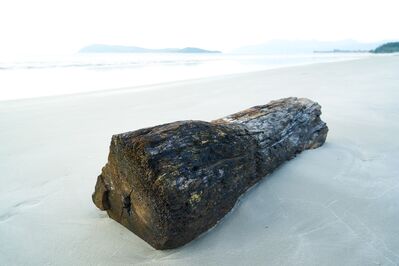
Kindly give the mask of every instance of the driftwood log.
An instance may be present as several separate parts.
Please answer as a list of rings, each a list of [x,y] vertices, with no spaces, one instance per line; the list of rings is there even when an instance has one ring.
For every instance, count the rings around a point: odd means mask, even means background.
[[[325,142],[328,130],[327,125],[320,119],[321,109],[319,104],[304,98],[285,98],[261,106],[257,106],[212,122],[194,121],[180,121],[112,136],[108,161],[98,178],[92,198],[96,206],[102,210],[106,210],[110,217],[123,225],[157,249],[167,249],[179,247],[190,241],[213,226],[232,209],[240,195],[266,175],[270,173],[280,165],[302,151],[319,147]]]

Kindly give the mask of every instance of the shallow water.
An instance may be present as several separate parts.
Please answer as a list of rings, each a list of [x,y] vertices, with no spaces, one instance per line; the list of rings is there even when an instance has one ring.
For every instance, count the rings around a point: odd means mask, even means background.
[[[9,58],[0,58],[0,101],[5,100],[67,94],[130,87],[213,76],[247,72],[290,66],[334,61],[349,60],[367,56],[369,54],[303,54],[285,55],[271,54],[267,55],[221,54],[198,54],[146,53],[144,54],[78,54],[66,56],[53,56]]]

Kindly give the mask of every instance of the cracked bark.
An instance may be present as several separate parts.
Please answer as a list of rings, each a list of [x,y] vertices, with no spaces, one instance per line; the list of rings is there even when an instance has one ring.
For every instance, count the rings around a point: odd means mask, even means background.
[[[195,121],[180,121],[116,135],[112,137],[108,162],[98,178],[93,198],[94,203],[102,210],[106,210],[109,216],[123,225],[157,249],[167,249],[179,247],[190,241],[213,226],[226,214],[230,211],[241,194],[284,162],[292,158],[303,150],[317,148],[325,142],[328,130],[326,124],[320,119],[321,107],[316,103],[304,98],[286,98],[251,108],[235,114],[211,122]]]

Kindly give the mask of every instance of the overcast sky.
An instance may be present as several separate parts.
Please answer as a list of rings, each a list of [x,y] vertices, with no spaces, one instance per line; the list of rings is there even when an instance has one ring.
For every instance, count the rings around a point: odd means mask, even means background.
[[[132,0],[105,0],[0,0],[0,54],[9,54],[20,53],[33,54],[73,53],[83,46],[94,43],[115,44],[141,46],[151,48],[195,46],[207,49],[216,49],[226,51],[243,45],[258,44],[274,39],[304,39],[331,40],[352,39],[367,42],[399,38],[399,0],[358,1],[352,0],[290,0],[258,0],[229,1],[207,0],[165,0],[161,1],[147,0],[136,1]]]

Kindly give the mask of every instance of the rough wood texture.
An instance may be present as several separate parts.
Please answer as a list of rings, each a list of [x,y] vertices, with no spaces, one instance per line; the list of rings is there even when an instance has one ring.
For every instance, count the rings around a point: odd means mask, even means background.
[[[328,130],[327,126],[320,118],[320,105],[307,99],[287,98],[260,105],[212,122],[194,121],[180,121],[116,135],[112,137],[108,161],[97,181],[93,198],[95,205],[102,210],[106,210],[109,216],[123,225],[157,249],[166,249],[175,248],[185,244],[213,226],[232,209],[239,196],[263,177],[268,174],[285,161],[290,159],[303,150],[317,148],[325,142]]]

